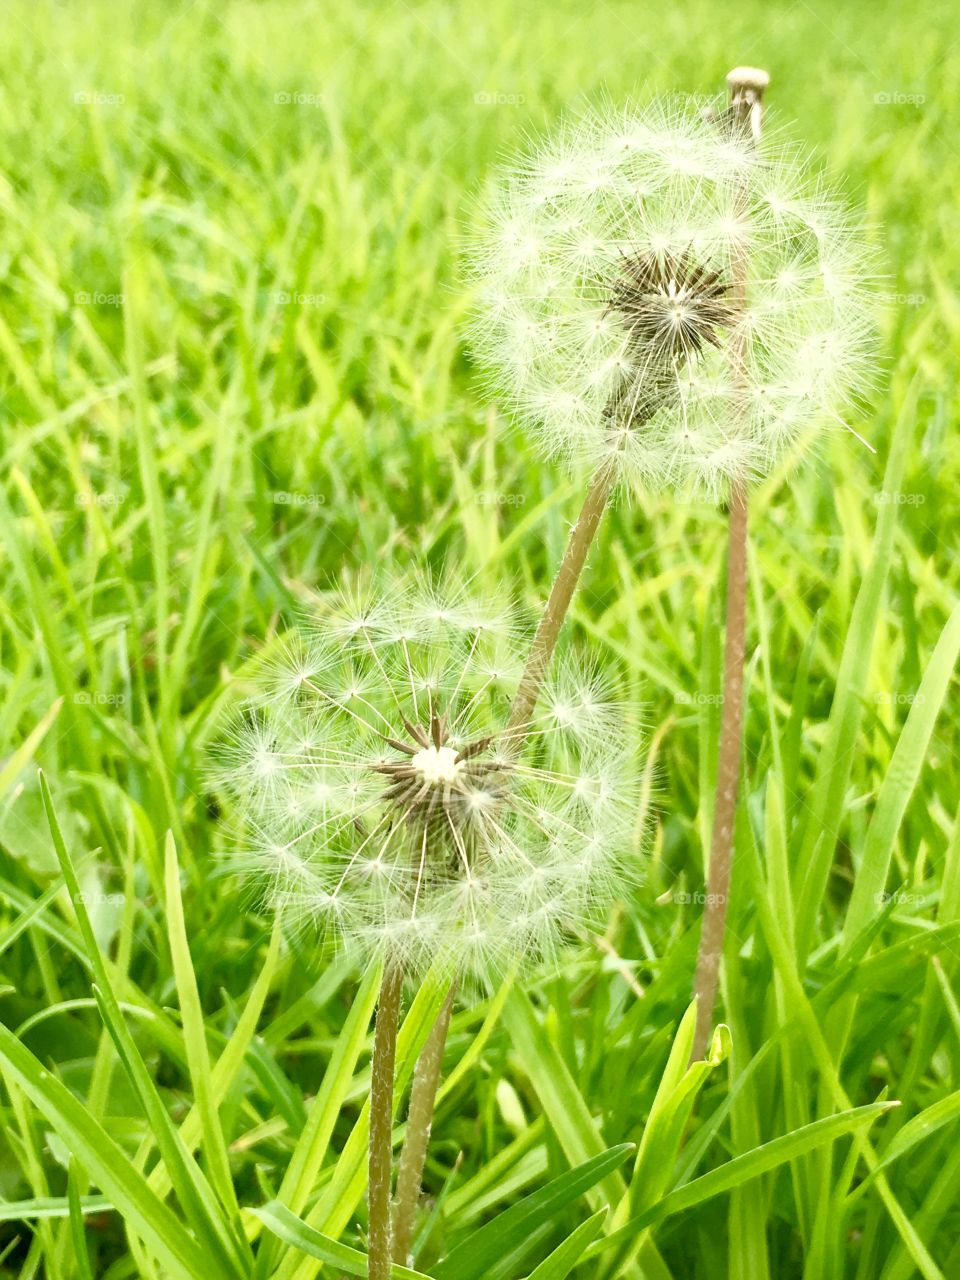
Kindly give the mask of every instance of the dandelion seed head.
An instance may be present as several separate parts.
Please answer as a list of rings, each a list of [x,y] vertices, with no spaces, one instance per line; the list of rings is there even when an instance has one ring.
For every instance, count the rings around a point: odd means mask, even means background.
[[[613,464],[622,477],[645,486],[692,489],[707,498],[725,498],[731,478],[762,477],[812,430],[854,407],[870,386],[874,356],[872,255],[856,220],[796,148],[768,129],[759,141],[730,128],[723,107],[671,100],[618,111],[604,109],[562,125],[556,136],[505,172],[469,254],[469,271],[478,293],[471,334],[478,361],[518,422],[530,429],[546,454],[569,461]]]
[[[224,748],[217,778],[239,823],[237,868],[260,883],[265,899],[297,921],[330,931],[365,957],[392,955],[413,975],[436,963],[487,978],[522,959],[550,959],[569,933],[581,931],[631,879],[638,769],[625,748],[621,713],[609,682],[597,671],[567,659],[548,682],[521,748],[505,731],[528,640],[512,610],[468,592],[426,583],[405,591],[387,587],[380,600],[336,599],[273,662]]]

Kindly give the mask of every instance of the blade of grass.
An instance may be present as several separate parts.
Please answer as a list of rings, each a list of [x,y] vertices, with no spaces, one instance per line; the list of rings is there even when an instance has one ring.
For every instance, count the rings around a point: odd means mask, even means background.
[[[602,1208],[581,1224],[529,1274],[528,1280],[564,1280],[578,1263],[586,1249],[601,1231],[607,1212],[607,1208]]]
[[[65,846],[45,776],[40,772],[40,784],[43,801],[55,848],[67,890],[74,905],[81,934],[97,981],[93,990],[122,1062],[149,1121],[178,1198],[187,1218],[210,1257],[210,1265],[217,1265],[220,1274],[242,1276],[245,1268],[244,1250],[228,1222],[224,1219],[209,1183],[187,1150],[168,1113],[128,1029],[104,964],[72,862]]]
[[[168,1270],[171,1280],[196,1280],[197,1276],[219,1277],[227,1274],[216,1263],[208,1251],[189,1235],[173,1213],[150,1190],[143,1177],[104,1130],[65,1086],[48,1072],[5,1026],[0,1023],[0,1058],[29,1098],[92,1176],[107,1198]]]
[[[629,1223],[592,1245],[584,1258],[592,1258],[615,1246],[632,1239],[637,1232],[677,1213],[684,1211],[772,1170],[802,1154],[875,1121],[897,1103],[874,1103],[817,1120],[799,1130],[779,1137],[733,1159],[669,1193]]]
[[[890,568],[898,502],[909,446],[913,436],[918,385],[914,382],[906,392],[893,433],[882,488],[888,500],[879,507],[872,557],[858,594],[843,650],[824,746],[819,753],[815,780],[809,796],[809,808],[795,860],[796,922],[796,950],[802,966],[812,944],[818,908],[825,892],[834,855],[846,790],[862,716],[863,696],[870,669],[870,659],[884,588]]]
[[[606,1149],[590,1110],[561,1057],[547,1038],[525,993],[514,987],[504,1006],[504,1020],[524,1069],[533,1086],[567,1159],[573,1164],[581,1164]],[[595,1210],[611,1203],[619,1204],[628,1189],[619,1171],[613,1171],[586,1197]],[[652,1240],[646,1240],[640,1259],[644,1271],[655,1277],[670,1275]]]
[[[169,626],[169,553],[163,492],[160,480],[158,442],[151,428],[145,364],[143,319],[147,309],[147,288],[140,257],[134,253],[124,274],[123,307],[126,360],[130,375],[130,387],[141,493],[146,509],[154,587],[154,614],[156,669],[160,698],[160,734],[166,748],[168,762],[173,759],[167,715],[167,638]]]
[[[371,1020],[377,1003],[382,975],[380,966],[372,965],[364,976],[336,1042],[321,1083],[283,1178],[276,1199],[297,1215],[301,1212],[312,1194],[328,1151],[334,1128],[347,1096],[359,1057],[368,1039]],[[276,1249],[265,1243],[257,1259],[256,1277],[266,1277],[275,1261]]]
[[[365,1255],[319,1232],[292,1213],[285,1205],[275,1201],[262,1207],[249,1210],[279,1239],[294,1249],[351,1276],[366,1277],[368,1273],[367,1259]],[[396,1280],[431,1280],[423,1273],[394,1263],[391,1268],[391,1276]]]
[[[176,848],[172,833],[168,832],[165,847],[165,885],[167,928],[175,981],[180,1003],[185,1051],[200,1124],[202,1146],[213,1187],[228,1215],[234,1220],[236,1237],[246,1243],[239,1220],[239,1211],[227,1149],[219,1114],[214,1098],[203,1011],[186,933]],[[247,1261],[252,1266],[253,1258],[250,1252]]]
[[[550,1222],[551,1217],[602,1182],[609,1174],[622,1165],[633,1149],[632,1144],[621,1144],[602,1153],[548,1183],[545,1187],[522,1199],[460,1242],[432,1271],[437,1280],[504,1280],[499,1262],[505,1253],[516,1248],[537,1229]]]
[[[211,1082],[213,1103],[219,1107],[225,1099],[243,1065],[257,1026],[276,971],[280,948],[280,924],[278,919],[274,927],[263,967],[224,1049],[213,1069]],[[198,1106],[195,1102],[180,1127],[180,1137],[191,1152],[199,1146],[202,1136],[202,1122]],[[160,1162],[150,1174],[149,1183],[158,1195],[165,1196],[172,1187],[165,1165]]]
[[[78,1187],[78,1175],[75,1161],[71,1160],[68,1175],[69,1222],[73,1248],[73,1257],[79,1280],[94,1280],[89,1259],[81,1200]]]
[[[369,1098],[364,1104],[337,1162],[330,1180],[307,1219],[307,1224],[334,1238],[345,1229],[362,1197],[366,1186],[369,1125]],[[398,1034],[395,1075],[394,1106],[398,1105],[414,1068],[417,1057],[434,1023],[449,989],[449,983],[441,973],[427,975],[409,1009]],[[298,1266],[295,1258],[285,1258],[275,1273],[275,1280],[288,1280],[292,1275],[298,1280],[311,1280],[318,1273],[314,1263],[305,1262]]]
[[[841,936],[841,949],[845,950],[872,918],[887,880],[897,834],[925,762],[932,734],[952,679],[960,650],[960,607],[958,603],[945,625],[926,670],[883,779],[867,834]]]

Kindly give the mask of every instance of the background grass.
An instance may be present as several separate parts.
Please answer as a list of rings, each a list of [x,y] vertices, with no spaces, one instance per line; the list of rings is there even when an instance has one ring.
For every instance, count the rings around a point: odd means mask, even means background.
[[[640,895],[556,977],[463,1006],[454,1018],[446,1071],[468,1057],[440,1105],[427,1189],[446,1194],[418,1258],[426,1270],[494,1212],[606,1146],[647,1138],[636,1171],[607,1170],[596,1188],[538,1223],[537,1252],[504,1264],[503,1278],[522,1276],[591,1214],[632,1188],[622,1214],[641,1214],[709,1170],[807,1124],[885,1096],[904,1104],[866,1130],[740,1173],[704,1202],[663,1215],[639,1261],[612,1248],[578,1264],[576,1276],[881,1278],[960,1275],[958,924],[960,916],[955,608],[960,577],[956,416],[959,47],[950,4],[837,3],[480,3],[13,4],[7,7],[0,105],[0,643],[4,655],[0,712],[0,1015],[31,1053],[5,1049],[0,1232],[3,1275],[64,1277],[176,1274],[149,1243],[144,1198],[122,1218],[80,1159],[70,1095],[165,1196],[175,1169],[153,1144],[162,1112],[197,1146],[225,1217],[275,1196],[318,1090],[333,1129],[296,1208],[348,1244],[363,1248],[362,1170],[338,1217],[324,1202],[350,1172],[340,1160],[366,1092],[367,1028],[352,967],[293,937],[266,956],[270,928],[217,865],[223,819],[203,780],[207,747],[262,650],[309,591],[388,556],[450,562],[537,607],[559,558],[584,480],[543,465],[479,394],[458,334],[467,301],[454,266],[471,202],[497,157],[586,97],[642,89],[714,92],[735,62],[770,68],[773,105],[868,209],[889,274],[883,384],[859,429],[878,454],[838,431],[800,472],[774,477],[754,503],[747,758],[723,999],[733,1049],[709,1077],[688,1081],[695,1106],[686,1141],[666,1055],[690,998],[718,717],[723,516],[651,493],[624,500],[605,523],[574,612],[574,638],[616,669],[643,712],[657,773],[655,834]],[[35,775],[43,765],[83,897],[66,894]],[[314,1275],[322,1264],[256,1239],[262,1274]],[[145,1082],[119,1062],[141,1056],[163,1106],[146,1119]],[[180,1189],[169,1203],[192,1241],[205,1229]],[[163,867],[168,829],[180,860]],[[183,930],[169,896],[182,886]],[[110,988],[98,1011],[90,980]]]

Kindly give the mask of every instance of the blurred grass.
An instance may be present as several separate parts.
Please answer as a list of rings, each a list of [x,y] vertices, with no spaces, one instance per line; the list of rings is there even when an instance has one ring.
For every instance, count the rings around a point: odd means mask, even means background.
[[[253,990],[271,929],[213,860],[223,840],[216,799],[204,784],[205,749],[258,654],[309,590],[389,556],[446,561],[537,604],[559,557],[582,481],[542,464],[479,394],[458,331],[468,301],[456,273],[457,248],[494,161],[582,100],[643,90],[715,92],[735,62],[770,68],[772,108],[867,208],[889,273],[883,383],[868,419],[854,423],[878,455],[838,430],[802,469],[773,478],[754,504],[748,759],[724,997],[734,1051],[703,1087],[688,1143],[672,1160],[669,1186],[842,1107],[895,1096],[905,1104],[870,1137],[881,1157],[931,1105],[947,1108],[960,1083],[960,1025],[955,992],[960,851],[957,690],[946,632],[925,718],[920,683],[958,598],[957,295],[959,49],[948,4],[620,4],[310,4],[12,4],[8,6],[0,107],[0,680],[0,1015],[38,1056],[132,1154],[148,1129],[93,1003],[74,909],[62,890],[34,773],[42,763],[119,998],[149,1013],[128,1021],[165,1104],[183,1121],[198,1068],[195,1010],[188,1062],[167,932],[163,837],[175,832],[185,924],[211,1051],[219,1056]],[[428,1187],[450,1191],[421,1257],[425,1266],[484,1217],[595,1149],[640,1136],[690,990],[717,726],[723,521],[718,513],[648,493],[620,503],[601,533],[575,613],[575,635],[621,674],[657,747],[657,831],[639,902],[533,995],[542,1027],[525,1052],[497,1023],[440,1109]],[[665,1276],[893,1278],[917,1274],[902,1242],[915,1236],[946,1277],[959,1273],[956,1124],[950,1119],[856,1192],[873,1158],[857,1137],[654,1226]],[[356,990],[357,975],[299,939],[287,940],[260,1026],[219,1110],[240,1205],[258,1205],[276,1192]],[[0,1153],[0,1197],[12,1202],[58,1199],[63,1217],[0,1223],[8,1275],[83,1276],[71,1243],[64,1144],[11,1081]],[[99,1212],[85,1222],[94,1275],[139,1275],[116,1215]],[[562,1104],[540,1123],[537,1073],[556,1058],[581,1099],[580,1130],[564,1132]],[[870,580],[876,598],[841,660],[881,515],[889,526]],[[456,1015],[448,1066],[469,1050],[488,1010],[478,1001]],[[363,1070],[348,1085],[332,1145],[341,1150],[364,1095]],[[880,486],[898,420],[905,471],[891,493]],[[838,686],[846,719],[826,728]]]

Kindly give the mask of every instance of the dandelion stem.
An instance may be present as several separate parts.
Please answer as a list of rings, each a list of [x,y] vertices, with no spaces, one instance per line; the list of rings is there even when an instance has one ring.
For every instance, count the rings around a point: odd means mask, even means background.
[[[603,463],[594,475],[577,521],[571,532],[566,550],[532,644],[529,656],[514,699],[506,733],[517,742],[522,740],[528,727],[546,676],[566,615],[615,481],[615,466]]]
[[[414,1224],[421,1188],[444,1052],[456,991],[454,982],[418,1059],[413,1080],[406,1124],[406,1132],[398,1172],[393,1219],[393,1259],[399,1265],[411,1265],[410,1252]]]
[[[715,802],[705,902],[694,985],[698,1008],[691,1060],[704,1058],[712,1027],[718,987],[730,887],[742,741],[748,532],[748,489],[743,477],[731,482],[728,515],[727,601],[722,715]],[[737,68],[729,74],[731,127],[758,141],[760,134],[763,93],[770,79],[765,72],[752,68]],[[731,263],[731,296],[734,307],[741,312],[747,305],[747,259],[742,250]],[[744,334],[735,330],[730,346],[731,376],[745,401],[747,388]],[[746,205],[749,192],[744,188],[741,202]]]
[[[730,884],[742,738],[747,570],[748,499],[745,484],[737,483],[732,488],[729,509],[726,630],[723,687],[724,691],[715,804],[707,886],[694,989],[698,1002],[697,1023],[692,1054],[692,1059],[701,1059],[705,1054],[712,1024],[718,984]]]
[[[368,1213],[368,1260],[370,1280],[389,1280],[391,1269],[391,1213],[393,1101],[396,1047],[403,978],[400,966],[388,962],[382,983],[376,1019],[370,1098]]]

